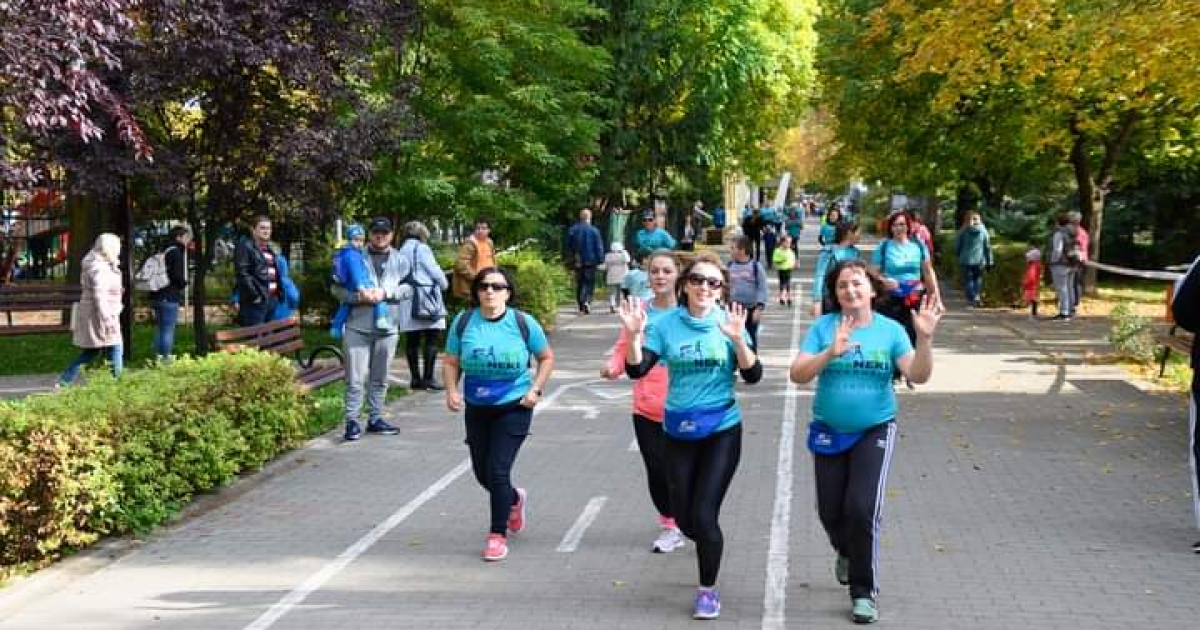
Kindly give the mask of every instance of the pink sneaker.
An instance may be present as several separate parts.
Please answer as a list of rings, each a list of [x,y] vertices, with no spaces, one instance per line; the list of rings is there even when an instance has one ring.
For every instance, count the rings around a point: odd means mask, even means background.
[[[523,531],[526,525],[526,516],[527,494],[524,488],[516,488],[515,490],[518,496],[517,502],[511,507],[507,525],[508,530],[513,533],[519,533]]]
[[[508,549],[505,536],[498,534],[489,534],[486,540],[485,547],[482,553],[482,557],[484,561],[492,562],[502,560],[508,555]]]

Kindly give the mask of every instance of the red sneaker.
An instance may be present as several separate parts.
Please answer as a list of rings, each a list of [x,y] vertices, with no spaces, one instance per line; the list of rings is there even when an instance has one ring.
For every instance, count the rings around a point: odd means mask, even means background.
[[[502,560],[508,555],[508,549],[505,536],[500,534],[489,534],[486,540],[485,547],[482,553],[482,560],[492,562]]]
[[[518,498],[516,503],[512,505],[507,523],[508,530],[513,533],[519,533],[523,531],[526,525],[526,516],[527,494],[524,488],[515,488]]]

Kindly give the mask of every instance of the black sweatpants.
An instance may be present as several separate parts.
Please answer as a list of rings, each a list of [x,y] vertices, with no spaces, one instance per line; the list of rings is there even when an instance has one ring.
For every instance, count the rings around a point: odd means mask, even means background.
[[[853,448],[838,455],[814,455],[818,515],[835,551],[849,560],[850,594],[852,598],[875,597],[879,588],[876,580],[883,502],[896,432],[896,422],[889,421],[869,429]]]
[[[1193,364],[1193,374],[1189,410],[1190,459],[1193,485],[1192,492],[1194,511],[1198,529],[1200,529],[1200,417],[1197,416],[1200,412],[1200,366]]]
[[[511,473],[519,449],[529,433],[532,417],[532,410],[516,402],[505,405],[487,406],[467,405],[465,414],[466,440],[469,449],[473,472],[477,481],[490,494],[490,533],[507,534],[507,522],[511,506],[515,505],[518,498],[511,481]]]
[[[637,444],[646,470],[648,487],[652,502],[659,515],[666,517],[673,517],[670,501],[669,485],[665,460],[666,435],[660,422],[655,422],[642,415],[634,413],[632,417],[633,426]]]
[[[697,441],[682,441],[666,436],[665,452],[670,488],[671,503],[676,521],[683,533],[696,544],[700,587],[712,587],[716,584],[723,552],[723,535],[718,522],[721,505],[739,463],[742,438],[741,423]]]

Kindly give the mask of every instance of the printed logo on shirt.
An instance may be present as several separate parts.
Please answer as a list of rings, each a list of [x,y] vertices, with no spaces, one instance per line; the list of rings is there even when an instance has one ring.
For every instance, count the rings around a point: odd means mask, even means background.
[[[464,369],[479,376],[484,376],[508,373],[523,370],[525,364],[523,352],[519,350],[497,351],[494,345],[472,347],[468,356],[464,360]]]
[[[675,352],[669,354],[668,365],[668,371],[673,374],[704,373],[728,366],[728,352],[726,347],[722,344],[712,342],[705,338],[678,345]]]

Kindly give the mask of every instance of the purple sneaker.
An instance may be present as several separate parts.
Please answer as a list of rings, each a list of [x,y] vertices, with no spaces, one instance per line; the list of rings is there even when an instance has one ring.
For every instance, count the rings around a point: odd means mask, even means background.
[[[699,587],[697,591],[694,602],[694,606],[693,619],[708,620],[719,618],[721,605],[718,590],[714,587],[709,588]]]

